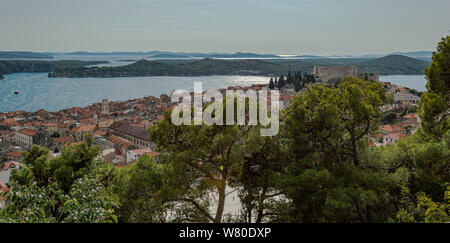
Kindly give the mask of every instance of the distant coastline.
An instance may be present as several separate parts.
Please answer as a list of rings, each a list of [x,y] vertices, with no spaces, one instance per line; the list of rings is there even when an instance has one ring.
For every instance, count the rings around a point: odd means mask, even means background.
[[[92,65],[96,65],[100,64],[107,63],[106,61],[88,61],[68,60],[54,61],[32,60],[0,60],[0,79],[3,79],[5,74],[17,73],[22,72],[52,72],[58,69],[67,68],[73,68],[84,67]]]
[[[199,76],[222,75],[240,75],[245,76],[249,75],[272,76],[277,76],[290,71],[299,71],[303,73],[312,72],[314,66],[331,65],[353,65],[357,66],[360,73],[373,73],[379,75],[421,75],[429,63],[416,59],[400,55],[393,55],[380,58],[361,61],[357,59],[339,60],[332,61],[328,60],[321,62],[318,58],[309,62],[304,60],[278,60],[274,61],[254,59],[240,60],[226,60],[206,58],[187,62],[183,62],[151,61],[143,59],[131,64],[123,66],[107,67],[79,67],[75,68],[67,67],[63,67],[49,73],[49,77],[64,77],[68,78],[79,77],[134,77],[157,76]]]

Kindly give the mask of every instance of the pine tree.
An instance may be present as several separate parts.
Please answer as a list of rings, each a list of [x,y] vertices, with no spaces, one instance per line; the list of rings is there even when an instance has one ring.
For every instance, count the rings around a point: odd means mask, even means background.
[[[300,80],[298,79],[296,79],[295,82],[295,90],[296,92],[300,91],[302,87],[300,86],[302,85]]]
[[[288,84],[294,83],[293,82],[293,78],[290,70],[287,75],[286,82]]]
[[[278,88],[281,89],[285,84],[285,80],[283,75],[282,74],[278,81]]]
[[[269,89],[273,90],[275,88],[275,84],[274,83],[273,78],[271,78],[269,84]]]

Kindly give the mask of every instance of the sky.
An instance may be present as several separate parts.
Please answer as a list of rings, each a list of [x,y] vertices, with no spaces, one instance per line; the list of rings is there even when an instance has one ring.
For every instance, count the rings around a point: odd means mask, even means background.
[[[400,51],[411,51],[434,50],[440,38],[450,34],[450,1],[446,0],[425,1],[421,0],[275,0],[75,0],[0,0],[0,50],[48,52],[89,51],[150,51],[155,50],[168,51],[203,52],[247,52],[281,54],[347,55],[364,54],[385,54]]]

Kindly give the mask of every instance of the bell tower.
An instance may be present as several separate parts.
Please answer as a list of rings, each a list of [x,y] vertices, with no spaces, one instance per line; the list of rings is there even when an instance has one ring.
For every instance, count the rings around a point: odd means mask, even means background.
[[[103,99],[102,102],[102,115],[109,115],[109,103],[108,99]]]

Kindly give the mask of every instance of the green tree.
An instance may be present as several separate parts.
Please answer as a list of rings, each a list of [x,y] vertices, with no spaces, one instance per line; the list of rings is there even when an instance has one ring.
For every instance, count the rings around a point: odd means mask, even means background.
[[[285,83],[285,79],[283,75],[281,75],[278,81],[278,87],[277,85],[278,89],[282,89],[280,88],[284,87]]]
[[[422,123],[421,126],[425,132],[439,139],[443,137],[450,127],[449,119],[450,111],[449,113],[450,103],[450,36],[444,37],[438,45],[437,50],[433,55],[433,60],[429,67],[424,70],[428,81],[427,86],[427,91],[421,96],[419,113],[422,119]]]
[[[13,191],[4,194],[8,202],[7,206],[0,211],[0,222],[19,223],[44,223],[48,222],[53,223],[112,223],[118,220],[115,214],[115,210],[118,206],[111,196],[105,193],[104,186],[96,180],[91,178],[84,177],[75,181],[75,182],[69,193],[63,192],[57,182],[53,182],[46,186],[40,187],[35,184],[27,185],[22,185],[13,183]]]
[[[291,158],[288,166],[282,175],[278,187],[290,201],[283,208],[282,214],[278,221],[299,222],[383,222],[389,218],[388,210],[384,211],[386,205],[391,203],[388,191],[395,184],[385,171],[374,165],[376,160],[366,159],[367,149],[366,136],[372,133],[378,129],[381,106],[386,103],[387,98],[380,84],[367,82],[354,78],[347,77],[335,89],[324,85],[316,85],[309,88],[302,96],[294,98],[284,117],[285,124],[283,135]]]
[[[269,82],[269,89],[273,90],[275,87],[275,85],[272,77]]]
[[[99,150],[89,142],[64,148],[61,156],[54,158],[50,158],[48,149],[35,146],[25,154],[24,162],[25,166],[20,170],[14,170],[11,177],[12,185],[12,190],[4,195],[7,199],[8,203],[6,207],[0,211],[0,222],[86,222],[118,222],[114,211],[118,208],[117,200],[106,188],[107,182],[100,172],[103,164],[95,159]]]
[[[397,220],[402,223],[450,223],[450,185],[446,190],[444,198],[445,202],[440,203],[434,201],[424,193],[418,193],[417,198],[417,204],[415,204],[408,198],[403,199],[406,206],[399,211],[397,215]],[[405,188],[406,192],[405,194],[407,195],[409,191]]]
[[[164,162],[170,164],[176,172],[174,179],[178,178],[177,187],[183,189],[178,191],[177,195],[171,199],[181,203],[186,203],[193,206],[197,212],[201,214],[211,222],[219,223],[223,221],[223,215],[225,206],[226,190],[232,177],[237,173],[243,162],[243,155],[242,151],[243,137],[245,137],[251,127],[244,126],[230,125],[225,126],[215,125],[210,126],[204,125],[199,126],[189,125],[176,126],[171,121],[171,117],[170,112],[166,112],[163,120],[156,126],[150,128],[151,139],[155,141],[161,151],[165,153]],[[214,213],[210,213],[209,207],[213,194],[217,200],[217,206]]]
[[[25,152],[24,163],[30,170],[17,170],[12,175],[13,179],[22,184],[26,184],[35,181],[40,186],[45,186],[55,180],[59,183],[65,192],[69,191],[74,181],[79,178],[88,173],[90,166],[94,161],[100,150],[99,147],[93,145],[92,137],[88,137],[86,142],[81,144],[66,146],[62,149],[60,156],[52,159],[49,155],[49,149],[34,145],[30,151]]]
[[[255,223],[268,222],[272,221],[279,217],[279,213],[277,208],[284,199],[280,190],[276,187],[277,175],[282,172],[286,164],[282,162],[286,154],[281,150],[280,141],[277,137],[262,137],[257,129],[252,129],[247,136],[243,147],[244,155],[244,162],[238,174],[232,184],[234,188],[238,188],[238,194],[243,208],[241,217],[239,222]]]

